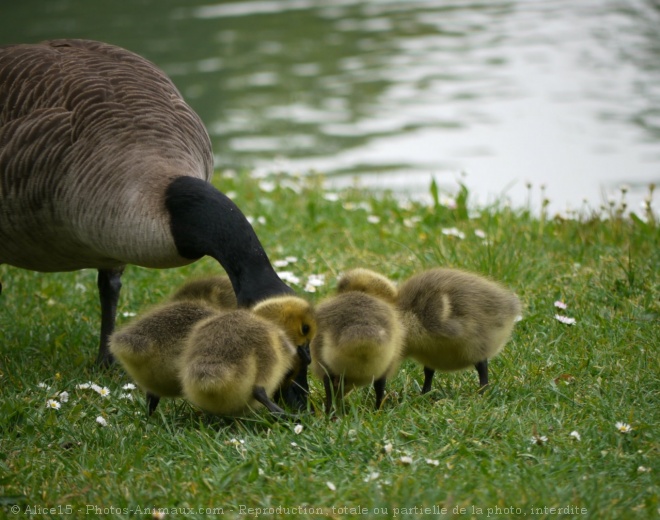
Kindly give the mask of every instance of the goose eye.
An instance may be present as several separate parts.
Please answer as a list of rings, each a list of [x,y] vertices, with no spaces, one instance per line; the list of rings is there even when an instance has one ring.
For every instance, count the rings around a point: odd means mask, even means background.
[[[310,326],[307,324],[303,324],[301,330],[302,334],[306,336],[309,332],[310,330]]]

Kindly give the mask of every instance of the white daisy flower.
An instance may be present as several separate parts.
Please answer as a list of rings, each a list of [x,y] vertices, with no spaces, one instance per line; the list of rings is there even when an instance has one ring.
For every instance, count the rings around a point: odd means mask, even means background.
[[[562,301],[555,301],[554,304],[555,307],[564,310],[566,310],[568,306],[567,305],[567,304]]]
[[[285,267],[290,263],[285,259],[280,259],[282,260],[277,260],[273,261],[273,266],[278,268]]]
[[[89,383],[85,383],[76,385],[76,389],[87,389],[91,388],[92,385],[91,382],[87,382]]]
[[[554,316],[556,320],[567,325],[573,325],[577,322],[576,321],[575,319],[570,317],[560,315],[556,315]]]
[[[46,384],[47,383],[41,382],[36,385],[40,388],[48,389],[51,387]]]
[[[478,229],[474,231],[475,236],[482,239],[486,239],[486,234],[483,230],[479,229]]]
[[[412,457],[408,456],[403,456],[399,458],[399,463],[403,465],[409,465],[413,463],[413,461]]]
[[[303,430],[303,425],[301,424],[297,424],[294,428],[295,435],[296,434],[300,434]]]
[[[317,287],[322,286],[325,284],[325,275],[323,274],[312,274],[308,276],[308,284],[312,285]]]
[[[122,316],[125,317],[134,317],[138,314],[136,312],[128,311],[124,311],[126,312],[122,312]]]
[[[393,447],[392,443],[387,443],[383,446],[383,450],[386,454],[390,454],[392,452],[393,448]]]
[[[299,285],[300,283],[300,278],[290,271],[281,271],[276,273],[284,282],[292,283],[291,284]]]
[[[58,394],[58,398],[61,403],[65,403],[68,402],[69,398],[69,393],[65,391],[63,391]]]
[[[451,227],[453,228],[445,228],[441,229],[441,233],[444,235],[448,236],[452,236],[456,237],[460,239],[464,239],[466,234],[455,227]]]
[[[100,426],[104,427],[108,425],[107,421],[104,417],[100,416],[99,415],[96,419],[96,421]]]
[[[93,389],[96,391],[97,391],[97,393],[103,397],[109,397],[111,392],[110,391],[107,387],[98,387],[98,389],[96,388]]]
[[[336,491],[336,487],[333,482],[327,481],[329,482],[326,482],[327,487],[332,491]]]
[[[331,202],[335,202],[339,200],[339,196],[337,193],[331,192],[326,192],[323,196],[324,199]]]
[[[549,437],[540,435],[534,434],[530,440],[532,444],[540,445],[540,446],[545,444],[548,442],[548,438]]]
[[[578,441],[582,440],[581,439],[581,436],[578,431],[573,431],[568,435]]]
[[[371,472],[364,478],[364,482],[369,482],[375,480],[376,480],[379,478],[380,474],[379,472]]]
[[[136,386],[132,383],[127,383],[121,388],[124,390],[135,390],[136,388]]]
[[[427,458],[425,460],[427,464],[434,466],[439,466],[439,462],[437,459],[433,459]]]
[[[618,422],[614,425],[620,433],[622,433],[626,434],[632,431],[633,427],[628,424],[623,422]]]
[[[52,409],[59,410],[61,407],[61,403],[53,399],[49,399],[46,404],[46,407]]]
[[[126,393],[122,393],[119,397],[121,399],[133,401],[134,399],[133,394]]]
[[[380,223],[381,218],[375,215],[370,215],[366,218],[369,223],[376,224]]]
[[[294,256],[289,256],[285,257],[285,260],[290,263],[296,263],[298,260],[298,258]]]

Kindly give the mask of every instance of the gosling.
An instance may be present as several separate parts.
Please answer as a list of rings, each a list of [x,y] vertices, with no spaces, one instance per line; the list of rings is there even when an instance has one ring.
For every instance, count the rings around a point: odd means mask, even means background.
[[[454,269],[436,268],[421,273],[410,278],[398,288],[398,307],[403,316],[406,331],[405,354],[423,364],[425,376],[422,393],[430,392],[435,370],[453,371],[475,366],[479,376],[479,392],[483,392],[488,384],[488,360],[498,354],[510,338],[514,324],[521,311],[521,305],[516,295],[499,284],[478,275]]]
[[[350,291],[357,291],[372,295],[385,301],[394,304],[396,303],[398,293],[396,285],[388,278],[374,271],[364,268],[355,268],[345,272],[338,281],[337,292],[341,294]]]
[[[309,393],[308,370],[311,361],[310,354],[310,343],[318,331],[314,308],[307,300],[295,296],[285,295],[268,298],[257,303],[252,309],[254,313],[274,323],[282,328],[290,341],[298,349],[298,356],[296,360],[296,367],[293,373],[295,378],[286,378],[277,394],[279,398],[285,402],[299,409],[306,408],[306,397]]]
[[[261,405],[265,406],[272,414],[279,416],[284,415],[284,411],[272,401],[271,397],[280,385],[294,369],[297,353],[296,349],[282,329],[269,320],[261,317],[250,311],[240,309],[213,316],[197,324],[190,333],[179,362],[180,380],[185,398],[198,407],[212,414],[234,416]]]
[[[177,397],[183,395],[178,373],[178,359],[182,352],[185,340],[192,329],[198,322],[219,312],[209,304],[199,301],[174,301],[157,306],[110,336],[110,351],[133,379],[146,393],[146,398],[149,416],[155,411],[161,397]]]
[[[191,280],[180,287],[170,298],[171,301],[184,301],[182,300],[202,301],[212,305],[220,309],[233,309],[237,308],[237,299],[229,277],[225,276],[211,276]]]
[[[384,396],[386,380],[396,372],[402,356],[403,340],[403,330],[400,323],[400,318],[394,306],[381,299],[359,291],[348,290],[321,303],[317,309],[318,333],[311,343],[312,373],[323,381],[326,393],[325,408],[327,415],[332,411],[332,395],[339,395],[340,378],[343,377],[345,390],[373,383],[376,396],[376,410],[380,409]]]

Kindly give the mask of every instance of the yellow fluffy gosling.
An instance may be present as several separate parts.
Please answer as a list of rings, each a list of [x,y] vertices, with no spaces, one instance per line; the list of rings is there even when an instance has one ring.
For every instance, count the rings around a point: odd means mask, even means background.
[[[178,375],[178,360],[186,338],[192,329],[198,322],[219,312],[210,305],[200,301],[176,301],[167,303],[155,307],[111,335],[110,340],[110,351],[133,379],[146,393],[149,416],[155,410],[161,397],[179,397],[182,391]]]
[[[296,349],[282,329],[270,321],[246,310],[234,310],[207,319],[197,324],[191,332],[180,360],[180,376],[184,397],[200,408],[215,415],[238,415],[262,403],[274,415],[285,412],[269,399],[282,382],[294,368],[297,354]]]
[[[233,309],[237,308],[237,300],[229,277],[225,276],[210,276],[191,280],[182,285],[169,299],[175,301],[189,300],[196,301],[203,301],[221,309]]]
[[[338,395],[341,377],[343,377],[344,389],[373,384],[376,395],[376,409],[380,408],[384,395],[386,379],[394,374],[400,362],[402,351],[403,332],[397,310],[386,301],[360,291],[348,290],[344,288],[345,292],[324,301],[317,308],[318,333],[311,343],[312,373],[323,380],[326,393],[325,412],[330,413],[332,406],[332,394]]]
[[[514,324],[521,311],[520,303],[516,295],[496,282],[474,274],[454,269],[436,268],[421,273],[410,278],[399,287],[398,306],[403,316],[406,331],[405,354],[423,364],[425,377],[422,393],[430,391],[435,370],[452,371],[475,366],[479,376],[480,392],[488,385],[488,360],[499,353],[511,335]]]

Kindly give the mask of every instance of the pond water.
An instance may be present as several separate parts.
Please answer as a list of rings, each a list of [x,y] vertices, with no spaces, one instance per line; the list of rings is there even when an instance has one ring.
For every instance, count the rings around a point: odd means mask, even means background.
[[[580,207],[586,198],[594,208],[626,183],[631,207],[637,210],[650,182],[660,183],[660,0],[491,0],[484,2],[461,0],[249,0],[226,2],[207,0],[156,0],[97,2],[86,0],[29,0],[0,6],[0,44],[66,37],[98,39],[121,45],[148,57],[168,73],[204,121],[212,138],[218,167],[265,171],[322,172],[333,185],[351,184],[357,176],[364,185],[426,194],[432,176],[447,190],[455,189],[460,178],[481,203],[502,198],[520,206],[528,201],[527,183],[532,183],[533,203],[537,208],[542,184],[554,210]]]

